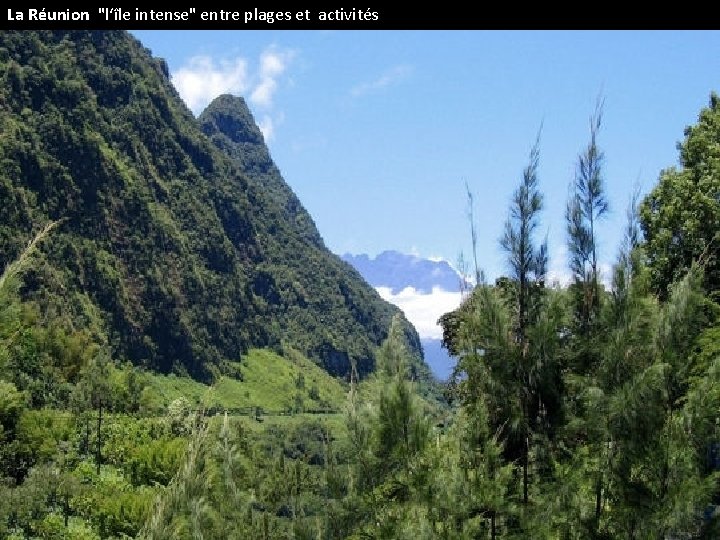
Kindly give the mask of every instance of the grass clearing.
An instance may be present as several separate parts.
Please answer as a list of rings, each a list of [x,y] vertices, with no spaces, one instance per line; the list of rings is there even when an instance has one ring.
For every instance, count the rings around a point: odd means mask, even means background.
[[[341,381],[333,377],[311,361],[295,351],[290,351],[289,357],[283,357],[272,351],[261,349],[252,349],[237,364],[243,380],[223,376],[212,387],[185,377],[173,375],[148,374],[151,388],[160,403],[165,406],[174,400],[183,397],[194,403],[221,409],[261,408],[267,413],[297,412],[327,410],[340,411],[346,400],[346,387]]]

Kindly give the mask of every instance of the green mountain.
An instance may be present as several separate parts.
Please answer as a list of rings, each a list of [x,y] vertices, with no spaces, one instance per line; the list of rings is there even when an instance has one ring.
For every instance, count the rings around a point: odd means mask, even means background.
[[[0,269],[16,257],[35,231],[50,220],[63,220],[25,278],[24,297],[40,306],[40,313],[93,333],[94,338],[108,344],[117,356],[160,372],[185,372],[202,381],[224,371],[250,348],[297,349],[334,375],[348,375],[353,361],[361,375],[372,371],[374,350],[385,338],[396,308],[384,302],[356,271],[327,250],[313,222],[272,161],[261,134],[242,98],[220,97],[196,120],[169,82],[167,66],[125,32],[5,32],[0,35],[0,253]],[[419,358],[420,345],[414,329],[405,322],[406,337]]]

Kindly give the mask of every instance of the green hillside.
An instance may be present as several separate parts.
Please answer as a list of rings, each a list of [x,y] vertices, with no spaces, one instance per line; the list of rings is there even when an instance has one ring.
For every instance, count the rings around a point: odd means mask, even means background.
[[[290,359],[280,356],[269,350],[252,349],[236,366],[240,378],[224,377],[217,381],[212,387],[191,379],[174,375],[153,374],[149,376],[149,385],[162,404],[166,406],[175,399],[183,398],[209,408],[235,411],[261,407],[263,413],[277,413],[315,411],[340,411],[346,402],[346,390],[338,380],[298,353],[290,354]]]
[[[202,127],[212,138],[212,143],[170,84],[167,67],[125,32],[4,32],[0,37],[0,162],[0,268],[15,258],[36,229],[51,220],[63,220],[50,243],[44,244],[37,263],[25,279],[23,296],[38,305],[45,316],[58,316],[71,329],[87,329],[96,341],[110,345],[114,356],[162,373],[186,373],[203,382],[231,369],[231,364],[251,348],[269,348],[279,352],[293,347],[335,375],[348,375],[353,361],[362,375],[374,369],[373,350],[384,338],[395,309],[381,299],[353,270],[325,248],[312,220],[274,167],[254,121],[241,101],[221,99],[203,117]],[[221,133],[236,142],[221,145]],[[237,148],[238,130],[247,142]],[[227,108],[231,113],[226,124],[221,113]],[[417,344],[417,334],[407,325],[409,334]]]

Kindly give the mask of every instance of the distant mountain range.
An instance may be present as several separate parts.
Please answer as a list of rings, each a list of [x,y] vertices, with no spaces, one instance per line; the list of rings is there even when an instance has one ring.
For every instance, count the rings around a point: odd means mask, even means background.
[[[427,294],[432,292],[433,287],[438,287],[446,291],[459,292],[462,278],[458,273],[447,261],[422,258],[411,254],[404,254],[397,251],[387,250],[372,258],[365,254],[354,255],[350,254],[342,254],[342,259],[354,266],[371,285],[389,287],[394,295],[407,287],[413,287],[416,291]]]
[[[420,336],[426,362],[438,379],[446,380],[451,373],[456,361],[441,345],[440,332],[436,322],[440,315],[455,308],[459,303],[462,277],[447,261],[423,258],[415,255],[389,250],[381,253],[373,258],[366,254],[343,254],[342,259],[352,265],[385,299],[401,308],[407,317],[416,327]]]

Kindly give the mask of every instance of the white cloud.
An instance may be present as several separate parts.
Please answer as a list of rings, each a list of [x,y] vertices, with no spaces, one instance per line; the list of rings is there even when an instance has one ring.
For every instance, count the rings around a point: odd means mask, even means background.
[[[225,93],[242,94],[249,88],[249,79],[246,60],[242,58],[236,58],[232,60],[222,60],[217,62],[209,56],[194,56],[182,67],[172,74],[172,82],[185,102],[191,110],[197,114],[214,98]]]
[[[553,250],[549,258],[547,277],[546,281],[550,285],[558,284],[562,287],[568,287],[573,281],[573,276],[568,265],[568,251],[566,245],[562,245]],[[610,288],[612,279],[612,265],[605,262],[599,262],[598,267],[599,279],[608,290]]]
[[[260,76],[272,78],[279,76],[286,70],[288,64],[294,56],[294,51],[271,46],[263,51],[260,60]]]
[[[387,70],[374,80],[361,83],[353,87],[350,91],[352,97],[359,97],[380,91],[388,87],[396,84],[407,78],[412,72],[411,66],[405,65],[398,65]]]
[[[268,108],[272,106],[272,101],[278,86],[278,79],[286,70],[295,55],[294,51],[279,48],[272,46],[262,52],[260,59],[260,65],[258,77],[259,81],[256,84],[250,96],[250,100],[257,106]]]
[[[548,263],[548,269],[546,278],[546,282],[550,285],[558,284],[562,287],[567,287],[572,281],[572,275],[568,267],[568,253],[566,245],[562,245],[551,251]]]
[[[400,308],[408,319],[415,327],[421,338],[429,338],[438,339],[442,338],[442,328],[436,323],[440,316],[457,308],[461,302],[461,293],[446,291],[438,287],[434,287],[431,293],[422,293],[412,287],[408,287],[394,295],[390,287],[377,287],[376,289],[382,298]]]
[[[268,78],[263,80],[255,87],[250,96],[250,100],[256,105],[263,107],[271,107],[273,95],[277,88],[277,83],[274,79]]]
[[[248,69],[251,63],[246,57],[238,57],[231,59],[217,60],[209,56],[200,55],[190,58],[185,65],[172,73],[172,82],[187,105],[195,114],[199,114],[213,99],[222,94],[245,95],[254,106],[265,111],[264,117],[257,122],[267,142],[271,139],[275,128],[281,121],[281,113],[276,112],[274,106],[274,98],[280,85],[281,79],[287,72],[289,66],[295,56],[295,51],[274,46],[269,46],[261,53],[255,70]]]

